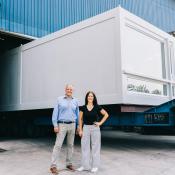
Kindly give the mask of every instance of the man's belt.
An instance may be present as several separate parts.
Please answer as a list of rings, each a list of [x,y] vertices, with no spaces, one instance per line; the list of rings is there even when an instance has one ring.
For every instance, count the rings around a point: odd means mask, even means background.
[[[74,123],[76,122],[74,121],[58,121],[57,123],[69,124]]]

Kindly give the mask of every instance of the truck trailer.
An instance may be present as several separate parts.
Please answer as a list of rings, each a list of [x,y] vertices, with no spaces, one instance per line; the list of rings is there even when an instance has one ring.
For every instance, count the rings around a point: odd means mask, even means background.
[[[119,7],[111,10],[58,31],[9,51],[2,55],[0,59],[0,107],[1,133],[6,133],[8,127],[12,129],[11,133],[28,133],[29,136],[40,131],[39,126],[44,126],[51,125],[51,119],[52,109],[56,101],[57,97],[64,94],[64,88],[67,83],[74,85],[75,89],[74,96],[78,98],[80,106],[84,104],[84,98],[87,91],[91,90],[95,92],[98,98],[99,103],[109,112],[110,116],[105,125],[110,126],[154,126],[158,127],[160,126],[173,127],[175,123],[174,120],[175,115],[174,111],[175,107],[175,38],[140,18]]]

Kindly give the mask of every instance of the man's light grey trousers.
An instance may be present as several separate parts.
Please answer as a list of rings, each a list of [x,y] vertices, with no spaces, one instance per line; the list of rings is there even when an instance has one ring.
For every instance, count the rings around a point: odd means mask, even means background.
[[[67,150],[66,163],[67,165],[71,165],[72,163],[73,148],[74,144],[75,130],[75,123],[68,124],[64,124],[60,123],[59,126],[59,133],[56,134],[56,139],[52,154],[51,167],[56,167],[57,165],[60,152],[64,139],[65,139],[67,133]]]

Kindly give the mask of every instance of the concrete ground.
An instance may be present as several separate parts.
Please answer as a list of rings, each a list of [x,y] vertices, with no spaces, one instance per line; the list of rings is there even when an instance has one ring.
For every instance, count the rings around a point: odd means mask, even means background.
[[[103,131],[102,134],[101,165],[99,172],[95,174],[106,175],[173,175],[175,171],[175,136],[147,135],[142,135],[135,133],[127,133],[116,131]],[[50,138],[26,139],[0,139],[0,148],[8,150],[4,152],[0,152],[0,175],[46,175],[50,174],[48,168],[49,170],[51,152],[53,147],[54,141],[54,137]],[[80,175],[93,174],[87,171],[85,172],[72,172],[64,170],[65,166],[65,153],[66,149],[64,144],[61,154],[61,159],[59,162],[59,167],[63,170],[59,173],[62,175],[66,175],[70,174],[74,175]],[[80,158],[81,154],[80,149],[80,141],[77,137],[75,145],[74,158],[74,163],[75,167],[79,167],[80,163]]]

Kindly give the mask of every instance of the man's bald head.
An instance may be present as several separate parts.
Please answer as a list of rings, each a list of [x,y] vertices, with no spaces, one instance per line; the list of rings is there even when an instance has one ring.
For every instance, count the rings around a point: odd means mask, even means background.
[[[66,84],[65,88],[65,92],[66,96],[71,97],[72,97],[73,89],[73,85],[69,84]]]

